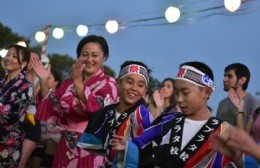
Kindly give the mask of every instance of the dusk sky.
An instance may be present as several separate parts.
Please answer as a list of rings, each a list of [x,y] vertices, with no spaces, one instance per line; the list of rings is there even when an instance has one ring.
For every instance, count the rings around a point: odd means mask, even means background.
[[[1,0],[0,22],[4,25],[12,29],[12,31],[31,40],[30,46],[36,45],[34,34],[49,24],[54,27],[59,26],[65,28],[64,37],[58,40],[50,35],[47,45],[47,54],[57,53],[60,54],[68,54],[76,59],[76,48],[77,44],[81,38],[76,34],[75,29],[78,24],[83,24],[90,25],[88,35],[93,34],[104,36],[107,40],[110,47],[110,54],[106,64],[112,68],[118,74],[119,68],[122,62],[126,60],[137,60],[142,61],[148,65],[153,71],[152,76],[161,81],[167,77],[174,77],[178,70],[179,64],[188,61],[203,61],[211,67],[214,73],[217,87],[209,102],[215,114],[219,101],[228,95],[223,90],[222,82],[224,67],[231,63],[238,62],[243,63],[248,66],[251,72],[251,77],[248,91],[254,95],[260,90],[260,0],[246,1],[236,13],[229,13],[226,9],[222,8],[223,4],[223,0],[133,0],[129,1],[115,0],[107,1],[97,0],[93,1],[83,0],[48,0],[42,1],[28,0],[24,1],[8,0]],[[146,21],[146,19],[160,17],[164,16],[164,13],[168,6],[175,6],[180,8],[182,14],[180,20],[173,24],[167,24],[166,19],[160,19],[152,21]],[[104,25],[108,19],[114,19],[122,22],[121,28],[116,34],[110,34],[105,30]],[[100,25],[95,27],[92,25]]]

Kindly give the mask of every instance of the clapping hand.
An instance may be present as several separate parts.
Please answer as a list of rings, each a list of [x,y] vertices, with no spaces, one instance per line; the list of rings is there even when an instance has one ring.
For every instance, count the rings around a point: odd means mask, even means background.
[[[50,68],[51,70],[50,64],[46,69],[40,60],[37,55],[33,55],[30,59],[30,62],[34,70],[38,77],[42,80],[47,80],[50,74]]]
[[[74,83],[81,82],[83,81],[83,70],[85,66],[84,61],[85,63],[85,58],[81,57],[79,57],[73,65],[72,67],[72,71],[71,76]]]

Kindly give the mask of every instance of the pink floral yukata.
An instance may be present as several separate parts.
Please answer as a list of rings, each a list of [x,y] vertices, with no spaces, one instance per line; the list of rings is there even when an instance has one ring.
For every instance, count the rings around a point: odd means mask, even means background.
[[[58,146],[54,159],[53,163],[53,167],[58,168],[64,168],[62,167],[71,168],[81,168],[85,167],[90,168],[96,168],[100,166],[104,161],[104,156],[97,156],[86,151],[76,146],[77,141],[81,135],[84,131],[92,114],[104,106],[104,100],[107,95],[109,95],[111,104],[117,101],[117,91],[116,86],[115,79],[107,75],[106,76],[101,68],[100,70],[87,81],[85,85],[84,93],[87,99],[88,104],[83,104],[79,99],[77,95],[76,90],[74,89],[72,80],[68,79],[63,82],[60,88],[59,88],[54,92],[49,91],[49,95],[42,100],[38,98],[36,118],[47,122],[56,124],[60,128],[61,132],[61,139]]]

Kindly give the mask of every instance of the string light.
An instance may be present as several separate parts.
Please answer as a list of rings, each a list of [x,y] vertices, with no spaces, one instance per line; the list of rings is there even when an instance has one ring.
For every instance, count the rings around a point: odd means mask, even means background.
[[[56,27],[58,28],[54,28],[52,33],[53,37],[57,39],[61,39],[64,35],[64,30],[62,28]]]
[[[231,12],[234,12],[238,10],[241,4],[241,0],[224,0],[224,5],[227,10]]]
[[[40,31],[36,32],[35,36],[35,40],[39,43],[40,43],[44,41],[46,37],[44,32],[43,31]]]
[[[105,27],[108,33],[109,32],[111,34],[113,34],[117,32],[119,27],[119,25],[117,21],[115,20],[109,20],[108,22],[107,20]]]
[[[78,35],[78,36],[82,37],[87,35],[88,33],[88,27],[85,25],[78,25],[76,29],[76,31]]]
[[[108,33],[113,34],[117,33],[120,30],[124,30],[135,27],[146,27],[161,26],[178,25],[193,24],[195,23],[216,15],[237,15],[246,14],[251,12],[260,11],[260,4],[256,2],[260,0],[222,0],[225,2],[222,4],[217,5],[219,6],[214,6],[203,8],[199,4],[200,9],[196,9],[196,4],[201,3],[207,3],[204,1],[197,1],[194,3],[190,3],[190,4],[194,10],[190,10],[190,8],[185,8],[189,4],[180,4],[176,6],[171,6],[166,9],[164,15],[155,16],[155,17],[144,18],[140,15],[135,15],[140,17],[137,18],[139,19],[119,21],[115,20],[108,20],[105,24],[101,23],[95,24],[82,24],[75,26],[60,26],[51,25],[52,36],[57,39],[61,39],[64,35],[65,31],[69,30],[70,31],[76,27],[76,31],[77,35],[81,37],[87,35],[90,29],[96,29],[96,31],[102,30],[103,27]],[[39,43],[43,42],[47,38],[44,32],[43,33],[44,28],[43,28],[36,32],[38,33],[32,34],[35,36],[35,40]],[[242,3],[244,7],[246,3],[248,7],[240,8]],[[173,23],[175,24],[168,24]]]
[[[169,23],[173,23],[179,20],[181,14],[180,10],[176,7],[171,6],[167,8],[165,13],[165,17],[166,19]]]
[[[7,49],[1,49],[0,52],[0,56],[3,58],[7,55],[8,51]]]

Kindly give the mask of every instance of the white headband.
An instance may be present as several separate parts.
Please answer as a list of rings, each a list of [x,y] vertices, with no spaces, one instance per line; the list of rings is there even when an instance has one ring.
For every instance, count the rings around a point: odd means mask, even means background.
[[[145,80],[147,85],[148,85],[149,80],[149,76],[148,72],[146,68],[140,65],[135,64],[131,64],[125,67],[120,71],[119,76],[118,78],[120,79],[130,74],[138,74],[144,77]]]
[[[214,83],[212,79],[207,75],[201,71],[191,66],[185,65],[180,68],[178,73],[176,77],[176,79],[181,79],[192,83],[199,86],[204,87],[211,87],[214,91]]]

